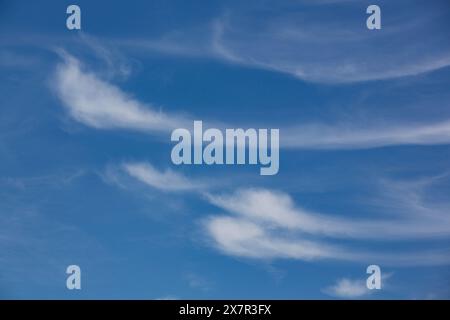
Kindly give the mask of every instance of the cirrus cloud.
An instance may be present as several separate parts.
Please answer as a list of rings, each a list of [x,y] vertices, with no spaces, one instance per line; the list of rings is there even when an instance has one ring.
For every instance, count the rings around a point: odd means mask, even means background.
[[[169,132],[175,128],[184,126],[186,122],[185,118],[175,115],[169,115],[160,111],[156,111],[151,105],[144,104],[124,92],[117,87],[101,79],[96,74],[84,71],[79,60],[63,52],[63,62],[58,64],[54,80],[56,86],[55,90],[57,95],[71,116],[76,120],[88,126],[100,129],[129,129],[155,133],[162,132]]]

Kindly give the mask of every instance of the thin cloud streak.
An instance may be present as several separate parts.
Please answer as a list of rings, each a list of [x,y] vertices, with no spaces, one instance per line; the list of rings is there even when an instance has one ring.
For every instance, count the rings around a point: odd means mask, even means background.
[[[450,264],[449,250],[412,251],[386,252],[366,251],[350,248],[340,245],[331,245],[324,242],[302,238],[301,234],[293,235],[286,229],[274,229],[269,225],[260,222],[256,223],[239,217],[229,216],[214,216],[202,221],[206,233],[210,238],[212,246],[224,254],[237,257],[268,260],[279,259],[290,259],[306,261],[327,260],[345,261],[366,264],[375,261],[380,264],[392,266],[417,266],[446,265]]]
[[[445,213],[440,213],[433,216],[411,213],[410,217],[401,215],[388,219],[359,220],[351,218],[342,218],[304,210],[295,205],[290,196],[284,193],[265,189],[239,189],[230,194],[214,195],[209,190],[213,188],[210,183],[200,183],[173,171],[160,172],[148,163],[124,164],[124,169],[133,177],[152,187],[166,192],[189,191],[195,192],[204,200],[228,213],[201,219],[204,231],[215,248],[228,255],[258,259],[296,259],[308,261],[324,259],[328,259],[357,262],[367,262],[374,261],[388,265],[406,266],[413,265],[437,265],[450,263],[449,249],[414,252],[383,252],[354,250],[342,245],[330,244],[330,238],[336,238],[357,241],[370,241],[383,242],[397,240],[437,239],[450,236],[450,221]]]
[[[163,172],[159,171],[150,164],[145,162],[141,162],[139,163],[127,163],[123,165],[124,170],[131,176],[152,187],[164,191],[197,191],[203,189],[205,185],[199,182],[195,182],[184,176],[169,169],[167,169]]]
[[[314,124],[290,127],[280,130],[281,134],[281,146],[286,148],[299,149],[366,149],[391,146],[404,145],[437,145],[450,143],[450,121],[445,121],[426,125],[421,124],[403,125],[399,125],[391,127],[373,125],[370,129],[346,125],[327,126],[318,124]]]
[[[250,10],[227,10],[225,14],[211,19],[210,23],[200,28],[173,31],[154,39],[115,39],[110,42],[125,48],[167,54],[190,58],[210,58],[233,64],[287,74],[308,82],[333,84],[352,83],[381,80],[385,80],[415,76],[450,67],[450,48],[436,45],[436,43],[442,44],[447,36],[434,23],[436,12],[419,19],[405,19],[401,25],[393,25],[375,35],[361,28],[360,23],[342,27],[340,20],[325,20],[322,16],[324,12],[312,3],[307,5],[308,15],[288,13],[282,16],[259,18],[258,9]],[[404,36],[405,31],[419,36],[427,30],[434,36],[417,42],[405,41]],[[378,51],[374,54],[373,47],[377,47]],[[349,48],[353,55],[349,58]],[[403,59],[407,51],[408,59]],[[305,22],[299,26],[299,21]],[[421,43],[418,49],[417,43]]]
[[[378,219],[364,220],[353,218],[343,218],[305,210],[296,206],[290,196],[284,193],[263,189],[242,189],[231,195],[209,196],[211,203],[227,211],[254,221],[261,221],[271,226],[288,230],[334,238],[357,239],[376,239],[393,240],[427,238],[441,238],[450,236],[450,220],[445,213],[432,217],[405,216],[382,220]]]
[[[101,79],[97,75],[83,70],[80,62],[72,56],[64,54],[62,63],[58,65],[54,80],[56,93],[63,105],[68,111],[72,118],[88,126],[98,129],[123,129],[134,130],[156,134],[167,132],[180,127],[192,127],[192,121],[179,115],[155,111],[153,107],[141,102],[125,93],[115,86]],[[309,124],[298,126],[289,126],[280,129],[281,147],[292,149],[364,149],[400,145],[437,145],[450,143],[450,121],[445,121],[438,123],[425,125],[417,124],[389,127],[373,125],[371,130],[347,125],[328,126],[317,124]],[[234,127],[226,124],[219,124],[223,127]]]
[[[379,31],[370,32],[360,23],[365,21],[364,11],[360,16],[348,16],[348,23],[342,23],[341,14],[332,15],[324,14],[326,4],[317,5],[313,2],[300,4],[297,10],[266,16],[264,8],[258,7],[247,8],[243,10],[229,10],[212,24],[211,48],[218,58],[231,62],[288,74],[306,81],[322,83],[349,83],[400,78],[417,75],[441,69],[450,66],[450,47],[443,44],[447,37],[439,22],[442,17],[440,13],[432,10],[426,13],[405,10],[403,3],[396,4],[399,11],[403,10],[404,18],[393,22],[383,18],[383,23],[388,26]],[[329,10],[337,11],[348,15],[350,7],[356,10],[357,2],[340,7],[331,4]],[[404,39],[405,32],[411,35],[411,39]]]
[[[118,87],[102,79],[97,75],[82,68],[80,61],[66,53],[61,53],[63,60],[58,66],[53,81],[56,94],[73,119],[86,125],[98,129],[124,129],[156,134],[164,133],[180,127],[191,128],[192,120],[183,116],[156,111],[154,107],[138,100],[125,93]],[[287,126],[280,128],[280,147],[290,149],[335,150],[366,149],[402,145],[437,145],[450,143],[450,119],[435,123],[423,124],[418,123],[390,126],[375,123],[365,128],[344,123],[335,125],[309,124]],[[211,125],[227,128],[232,128],[236,126],[215,121],[209,121]]]

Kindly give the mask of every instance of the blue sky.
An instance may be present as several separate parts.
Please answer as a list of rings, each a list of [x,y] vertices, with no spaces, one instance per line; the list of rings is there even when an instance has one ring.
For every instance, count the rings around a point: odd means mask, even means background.
[[[345,0],[295,1],[209,1],[205,2],[171,1],[77,1],[82,13],[82,31],[66,30],[66,9],[70,1],[0,1],[0,298],[35,298],[216,299],[221,298],[312,299],[354,298],[371,299],[450,299],[450,165],[450,67],[450,7],[447,1],[377,1],[382,13],[382,30],[367,30],[365,9],[373,2]],[[258,165],[177,166],[172,164],[170,133],[175,127],[192,125],[192,120],[201,120],[209,127],[280,129],[280,169],[277,175],[260,177]],[[365,290],[366,266],[377,263],[383,273],[382,290]],[[66,290],[66,266],[78,264],[82,271],[82,290]]]

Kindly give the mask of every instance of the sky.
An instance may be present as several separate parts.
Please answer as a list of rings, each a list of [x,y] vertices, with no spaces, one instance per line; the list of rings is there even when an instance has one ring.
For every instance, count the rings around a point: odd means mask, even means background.
[[[448,1],[355,1],[351,0],[233,1],[34,1],[0,1],[0,299],[450,299],[450,53],[450,6]],[[260,175],[259,165],[174,165],[171,159],[171,132],[176,128],[192,128],[193,120],[201,120],[207,128],[275,128],[280,130],[280,161],[277,175]],[[81,30],[66,29],[66,9],[71,3],[81,7]],[[383,273],[381,290],[366,289],[367,266],[378,265]],[[77,264],[81,270],[81,290],[66,289],[66,267]],[[368,30],[366,8],[373,3],[381,8],[381,30]]]

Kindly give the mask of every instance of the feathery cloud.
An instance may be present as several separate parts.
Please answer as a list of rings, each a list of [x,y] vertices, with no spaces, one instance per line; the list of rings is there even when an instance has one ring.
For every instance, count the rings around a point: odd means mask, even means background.
[[[357,279],[357,280],[353,279],[343,278],[338,280],[334,285],[328,287],[323,290],[326,294],[336,297],[343,298],[359,298],[367,295],[371,293],[371,290],[368,289],[364,280]]]
[[[191,122],[184,117],[159,111],[125,93],[118,87],[102,79],[94,73],[85,71],[77,59],[67,54],[62,54],[63,62],[59,64],[55,75],[56,91],[57,95],[73,119],[88,126],[99,129],[126,129],[152,133],[158,133],[169,132],[175,128],[191,126]],[[281,129],[281,147],[296,149],[364,149],[400,145],[434,145],[450,143],[450,121],[444,121],[436,123],[388,126],[375,124],[369,128],[361,128],[345,124],[332,126],[327,126],[319,124],[307,124],[295,126],[287,126]],[[220,125],[224,127],[233,127],[225,124]]]
[[[205,184],[195,181],[184,176],[169,169],[167,169],[163,172],[159,171],[149,163],[143,162],[137,163],[127,163],[123,165],[124,170],[131,176],[152,187],[164,191],[197,191],[203,189]]]
[[[269,259],[278,258],[285,258],[306,260],[323,259],[332,259],[363,262],[375,261],[379,263],[395,265],[437,265],[450,263],[449,249],[424,251],[377,252],[356,250],[343,245],[329,244],[329,238],[337,238],[357,241],[384,241],[446,238],[450,236],[450,221],[446,212],[439,212],[432,216],[413,213],[409,217],[402,215],[389,219],[360,220],[348,217],[344,218],[305,211],[296,207],[290,197],[286,194],[263,189],[241,189],[230,195],[215,196],[210,194],[207,197],[211,203],[229,213],[228,215],[212,216],[204,221],[204,226],[215,247],[226,254],[244,257]]]
[[[365,28],[365,20],[367,16],[358,2],[348,2],[340,6],[336,5],[335,1],[328,3],[311,2],[297,3],[297,10],[285,11],[268,15],[263,5],[237,9],[231,8],[212,24],[211,48],[217,57],[230,62],[290,74],[303,80],[324,83],[346,83],[407,77],[436,70],[450,66],[450,47],[447,43],[443,45],[447,37],[445,28],[441,27],[439,21],[444,21],[439,9],[427,7],[427,13],[419,12],[420,6],[406,8],[402,2],[391,5],[390,10],[401,12],[402,19],[391,21],[389,16],[383,15],[382,22],[384,28],[379,31],[370,31]],[[360,15],[350,14],[349,8],[353,8],[355,12],[360,11]],[[342,15],[347,17],[346,23],[342,23]],[[406,39],[405,32],[412,36]],[[282,1],[278,5],[283,6]]]
[[[125,93],[118,87],[102,79],[94,73],[83,70],[79,60],[63,52],[63,61],[58,65],[54,80],[56,94],[73,119],[88,126],[99,129],[123,129],[134,130],[156,134],[167,132],[180,127],[189,127],[193,124],[185,117],[160,111],[155,111],[153,107],[141,102]],[[336,125],[306,124],[281,128],[280,147],[295,149],[364,149],[400,145],[434,145],[450,143],[450,121],[444,121],[436,123],[389,126],[373,124],[370,128],[360,128],[346,124]],[[221,123],[220,127],[234,127],[234,126]]]
[[[58,65],[54,79],[56,93],[63,105],[74,119],[88,126],[100,129],[130,129],[151,132],[169,132],[175,128],[183,126],[186,120],[178,116],[156,111],[150,106],[142,103],[121,91],[119,88],[101,79],[94,74],[83,70],[80,62],[75,58],[67,54],[63,53],[63,62]]]
[[[384,252],[354,249],[341,245],[332,244],[319,240],[311,240],[306,238],[300,233],[293,233],[285,228],[278,228],[259,222],[250,221],[245,218],[223,215],[221,216],[212,216],[203,220],[204,229],[212,244],[215,248],[226,255],[257,259],[291,259],[307,261],[320,260],[332,260],[347,261],[367,264],[375,261],[379,264],[401,266],[415,266],[446,265],[450,264],[449,249],[444,250]]]
[[[445,212],[438,215],[422,217],[414,216],[412,211],[410,217],[393,217],[389,219],[382,219],[363,220],[355,218],[343,218],[305,210],[294,205],[293,201],[290,196],[284,193],[263,189],[242,189],[230,195],[209,196],[211,203],[225,210],[254,221],[261,221],[271,226],[311,234],[336,238],[361,239],[398,239],[436,238],[450,236],[450,221]]]
[[[396,199],[394,209],[399,212],[391,217],[371,220],[325,214],[305,210],[295,205],[293,200],[287,193],[265,189],[238,189],[232,194],[212,194],[210,184],[193,180],[170,170],[161,172],[148,163],[129,163],[122,166],[129,175],[148,185],[167,192],[192,191],[227,213],[208,217],[202,221],[206,235],[217,249],[227,254],[236,256],[263,259],[275,259],[279,258],[307,260],[328,259],[363,262],[375,261],[389,265],[437,265],[450,263],[449,249],[445,249],[415,252],[416,251],[383,252],[355,250],[343,245],[330,244],[332,238],[356,241],[402,241],[422,239],[441,239],[450,237],[450,220],[443,204],[436,207],[424,202],[421,195],[423,191],[413,183],[411,187],[405,184],[394,184],[390,192],[386,191],[389,196],[385,204],[392,204],[392,199]],[[435,182],[439,177],[420,182],[422,188]],[[384,182],[385,189],[390,187]],[[414,200],[414,204],[410,205],[410,200]],[[403,194],[397,197],[394,193]]]
[[[321,291],[331,296],[347,299],[352,298],[360,298],[377,292],[376,288],[371,290],[367,288],[367,279],[358,279],[342,278],[337,280],[335,284],[325,288]],[[388,273],[384,272],[381,275],[382,288],[386,289],[387,286],[386,281],[392,277],[393,273],[391,272]]]
[[[382,125],[373,125],[370,129],[346,125],[327,126],[318,124],[310,124],[285,128],[282,132],[281,146],[287,148],[310,149],[366,149],[380,147],[400,145],[429,145],[450,144],[450,121],[444,121],[436,123],[424,124],[400,125],[389,127]]]

